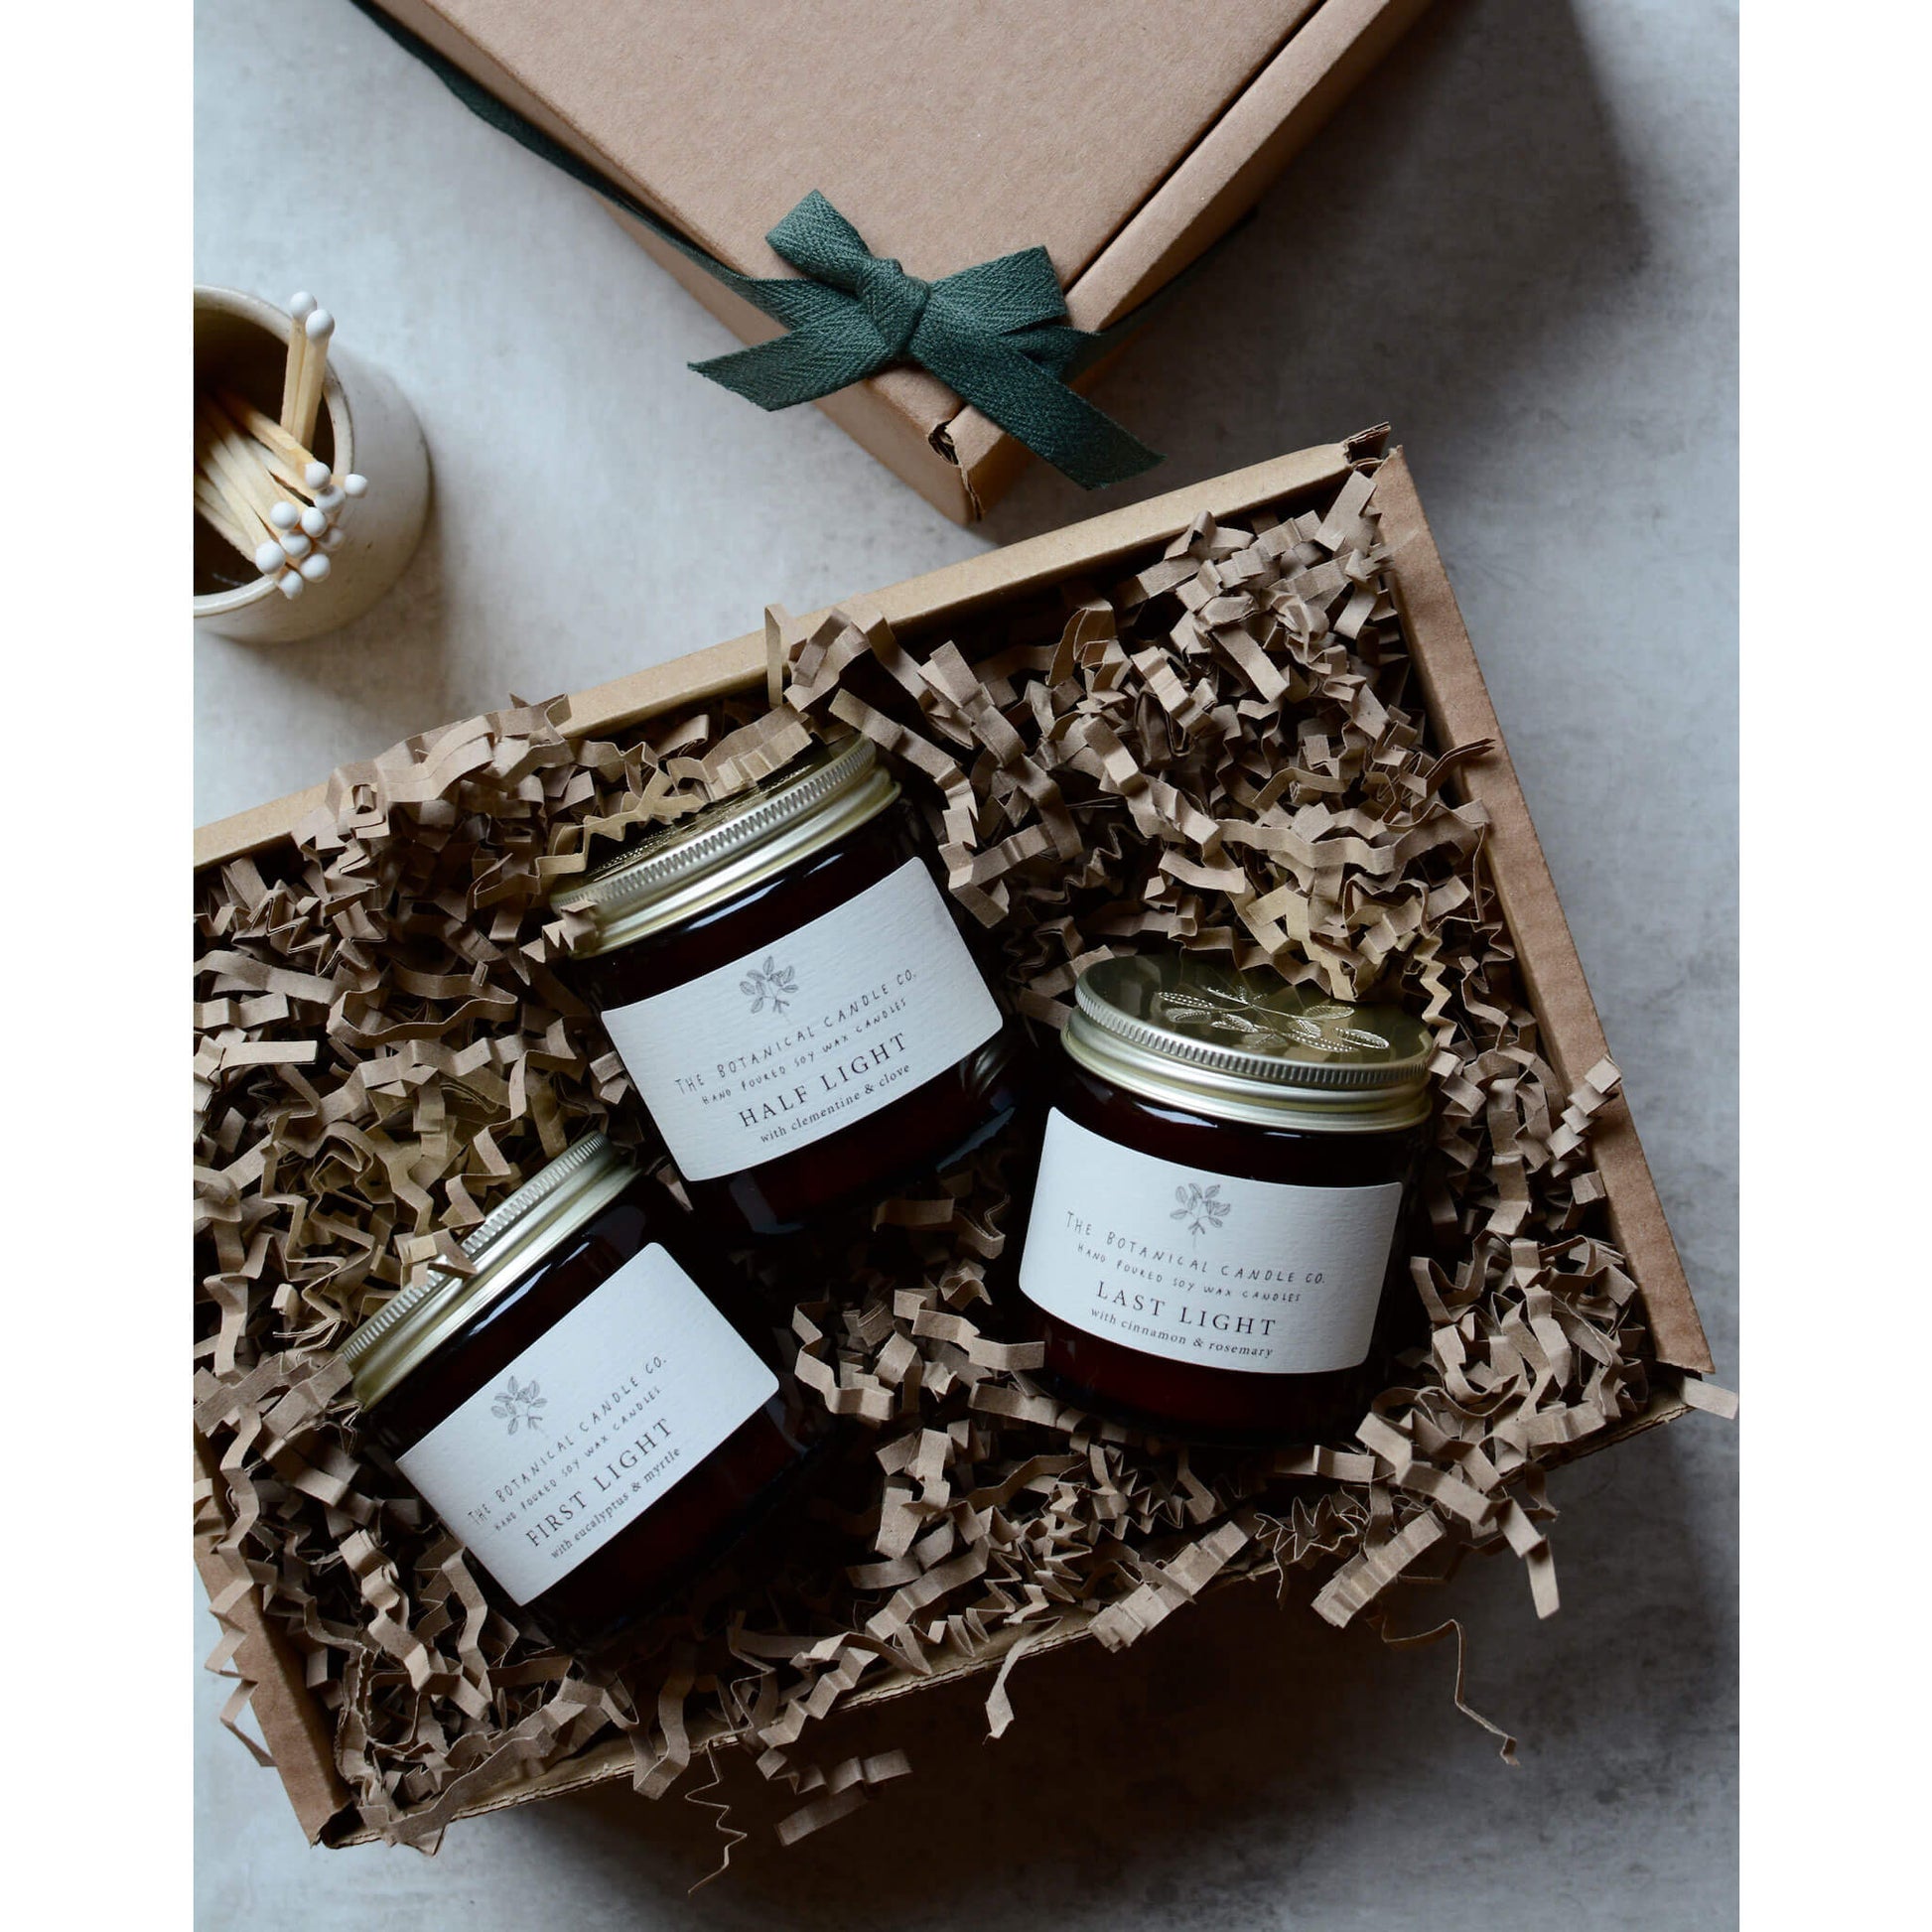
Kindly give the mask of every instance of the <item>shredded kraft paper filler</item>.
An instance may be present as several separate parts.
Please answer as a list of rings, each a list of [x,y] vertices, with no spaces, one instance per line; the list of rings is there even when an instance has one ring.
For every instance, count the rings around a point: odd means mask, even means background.
[[[902,1752],[816,1762],[813,1724],[882,1686],[991,1663],[989,1730],[1008,1729],[1015,1663],[1080,1633],[1119,1650],[1223,1579],[1272,1577],[1288,1613],[1376,1622],[1392,1642],[1461,1636],[1453,1621],[1398,1637],[1383,1599],[1403,1574],[1440,1574],[1469,1552],[1513,1552],[1544,1616],[1558,1607],[1546,1470],[1645,1407],[1647,1350],[1638,1286],[1607,1237],[1589,1124],[1618,1082],[1606,1061],[1566,1094],[1544,1060],[1485,873],[1483,811],[1445,796],[1445,779],[1477,746],[1433,746],[1381,569],[1373,471],[1361,470],[1308,514],[1197,523],[1131,577],[977,619],[954,638],[905,646],[865,607],[846,607],[806,634],[774,618],[768,691],[655,719],[609,742],[570,742],[562,703],[516,704],[342,769],[292,840],[201,874],[196,893],[197,1521],[226,1667],[243,1637],[228,1613],[250,1597],[297,1655],[349,1803],[329,1831],[434,1848],[451,1820],[497,1790],[591,1749],[627,1746],[636,1790],[661,1796],[730,1742],[798,1796],[778,1835],[789,1842],[848,1813],[910,1765]],[[808,726],[866,733],[897,765],[934,828],[952,892],[993,937],[1013,1005],[1046,1044],[1083,967],[1147,943],[1194,948],[1352,1000],[1397,998],[1435,1030],[1436,1129],[1422,1180],[1429,1244],[1408,1265],[1432,1332],[1347,1440],[1304,1451],[1191,1450],[1068,1409],[1032,1380],[1039,1345],[1004,1339],[985,1274],[1015,1234],[1007,1143],[842,1226],[736,1259],[761,1279],[799,1379],[846,1426],[838,1469],[752,1582],[723,1570],[611,1663],[573,1658],[486,1595],[467,1555],[357,1428],[338,1344],[390,1295],[433,1269],[467,1270],[459,1239],[576,1135],[601,1128],[676,1182],[597,1023],[554,974],[570,933],[546,894],[637,833],[743,789],[805,748]],[[1691,1402],[1724,1411],[1724,1393],[1687,1377]]]

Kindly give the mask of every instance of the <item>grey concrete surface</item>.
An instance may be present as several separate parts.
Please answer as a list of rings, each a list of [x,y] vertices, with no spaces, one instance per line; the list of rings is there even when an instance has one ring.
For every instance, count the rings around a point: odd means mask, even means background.
[[[1443,0],[1267,198],[1257,222],[1111,372],[1099,399],[1171,458],[1130,491],[1144,494],[1389,418],[1405,441],[1484,665],[1725,1378],[1735,1376],[1735,8],[1698,0]],[[459,1826],[440,1854],[305,1849],[275,1784],[213,1723],[225,1687],[205,1680],[197,1744],[199,1923],[208,1928],[527,1927],[1185,1928],[1716,1927],[1735,1923],[1735,1430],[1697,1417],[1570,1470],[1555,1482],[1563,1613],[1539,1625],[1513,1563],[1482,1564],[1408,1608],[1418,1622],[1452,1606],[1470,1630],[1469,1695],[1524,1739],[1516,1771],[1452,1709],[1448,1649],[1396,1653],[1230,1596],[1177,1617],[1132,1654],[1021,1664],[1015,1729],[989,1744],[972,1695],[934,1694],[840,1732],[853,1747],[904,1743],[919,1768],[862,1817],[786,1854],[768,1836],[773,1806],[748,1774],[730,1780],[751,1831],[729,1878],[687,1897],[710,1861],[698,1814],[618,1791]],[[295,787],[410,732],[501,701],[581,686],[752,627],[767,599],[803,609],[1081,516],[1092,499],[1035,470],[976,533],[952,528],[810,410],[769,418],[683,371],[726,338],[575,188],[473,120],[343,1],[198,0],[198,277],[280,295],[310,285],[417,403],[433,452],[438,496],[429,541],[397,594],[345,635],[274,651],[197,640],[198,815],[206,819]]]

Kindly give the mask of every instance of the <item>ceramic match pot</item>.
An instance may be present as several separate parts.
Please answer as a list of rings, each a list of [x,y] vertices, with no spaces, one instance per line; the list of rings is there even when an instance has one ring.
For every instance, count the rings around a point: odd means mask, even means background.
[[[390,378],[351,352],[331,345],[313,452],[339,476],[357,471],[368,480],[368,490],[343,519],[344,540],[328,577],[291,600],[196,517],[194,618],[197,627],[251,642],[288,642],[336,630],[363,614],[395,583],[419,546],[427,516],[430,481],[427,447],[415,415]],[[286,310],[240,291],[199,286],[194,290],[194,359],[197,396],[222,386],[236,391],[272,416],[278,409],[293,320]]]

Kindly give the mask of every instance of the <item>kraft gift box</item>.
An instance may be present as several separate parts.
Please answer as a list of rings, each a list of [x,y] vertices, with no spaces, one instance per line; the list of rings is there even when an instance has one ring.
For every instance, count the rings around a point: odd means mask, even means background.
[[[1523,996],[1537,1017],[1540,1050],[1570,1092],[1605,1059],[1607,1044],[1468,638],[1403,454],[1374,431],[1351,441],[1310,449],[1197,484],[874,592],[862,602],[911,647],[999,623],[1004,613],[1079,588],[1085,594],[1145,565],[1205,515],[1223,521],[1320,506],[1353,478],[1371,478],[1388,584],[1436,745],[1482,748],[1457,765],[1449,795],[1487,813],[1485,865],[1513,948]],[[234,1507],[214,1433],[197,1435],[197,1556],[240,1679],[297,1817],[309,1838],[347,1845],[376,1835],[356,1813],[336,1762],[333,1719],[305,1680],[303,1658],[218,1551]],[[1712,1366],[1699,1317],[1624,1097],[1615,1093],[1590,1122],[1590,1153],[1606,1227],[1640,1296],[1648,1385],[1647,1405],[1570,1446],[1555,1445],[1550,1460],[1599,1449],[1700,1408],[1724,1406],[1700,1379]],[[768,635],[760,630],[571,696],[561,724],[569,739],[610,739],[650,720],[766,685]],[[468,1791],[451,1816],[471,1815],[633,1774],[635,1754],[624,1737],[605,1738],[534,1773],[512,1769]],[[279,845],[326,800],[323,785],[202,828],[195,843],[198,874]],[[847,1695],[842,1710],[923,1693],[942,1681],[996,1671],[1020,1630],[991,1631],[976,1652],[922,1676],[889,1669]],[[1077,1615],[1030,1648],[1029,1657],[1090,1635]],[[1208,1615],[1216,1592],[1241,1587],[1227,1579],[1203,1590]]]

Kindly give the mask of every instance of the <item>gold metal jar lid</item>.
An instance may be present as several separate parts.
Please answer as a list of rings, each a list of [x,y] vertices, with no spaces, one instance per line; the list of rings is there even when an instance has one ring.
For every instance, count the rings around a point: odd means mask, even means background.
[[[1397,1007],[1341,1003],[1264,973],[1251,973],[1182,953],[1154,953],[1100,962],[1082,975],[1076,987],[1076,1009],[1061,1037],[1067,1053],[1084,1068],[1144,1096],[1229,1121],[1322,1132],[1385,1132],[1418,1124],[1429,1116],[1428,1067],[1435,1048],[1429,1029]]]
[[[555,888],[550,900],[556,909],[590,914],[597,924],[572,950],[580,957],[604,953],[686,921],[820,850],[879,815],[899,795],[897,780],[878,762],[870,741],[855,735],[838,744],[817,746],[749,790],[650,834],[592,872]]]
[[[460,1245],[478,1267],[467,1277],[437,1270],[416,1286],[402,1290],[350,1333],[338,1352],[352,1371],[356,1400],[366,1409],[429,1359],[461,1327],[517,1282],[540,1258],[575,1233],[630,1184],[639,1170],[600,1132],[579,1139],[507,1197]]]

